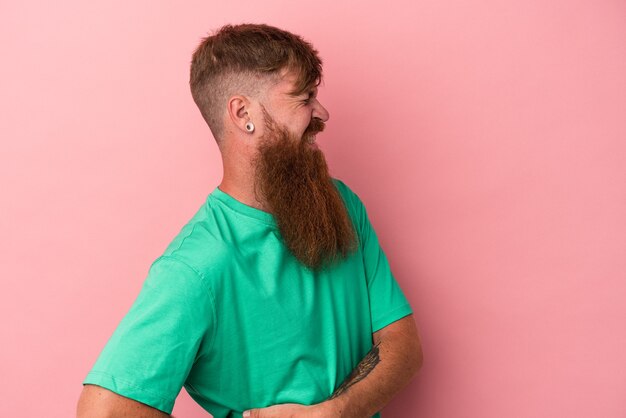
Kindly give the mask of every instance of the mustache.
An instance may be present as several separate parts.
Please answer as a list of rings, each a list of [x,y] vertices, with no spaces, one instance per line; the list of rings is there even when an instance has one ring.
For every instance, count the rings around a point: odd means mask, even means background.
[[[325,129],[325,124],[322,120],[317,118],[313,118],[304,133],[305,137],[307,135],[312,135],[321,132]]]

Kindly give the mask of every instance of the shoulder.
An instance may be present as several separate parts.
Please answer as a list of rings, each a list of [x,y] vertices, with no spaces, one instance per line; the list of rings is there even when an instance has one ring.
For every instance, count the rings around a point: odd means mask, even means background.
[[[331,178],[337,188],[343,200],[350,215],[355,223],[360,226],[364,221],[365,223],[367,217],[365,207],[359,196],[346,184],[341,179]]]
[[[332,180],[340,194],[345,203],[349,206],[348,209],[352,209],[353,206],[362,206],[363,204],[359,197],[346,183],[341,180],[336,178],[332,178]]]
[[[210,277],[215,277],[217,272],[223,269],[232,254],[232,249],[228,247],[227,240],[224,239],[222,230],[211,211],[206,209],[206,203],[198,211],[180,230],[168,245],[162,255],[153,262],[152,267],[156,264],[167,265],[172,268],[189,273],[194,272],[202,281],[207,282]]]
[[[345,182],[337,178],[332,177],[331,179],[333,183],[334,183],[338,190],[342,195],[347,194],[354,194],[354,193],[348,186]]]

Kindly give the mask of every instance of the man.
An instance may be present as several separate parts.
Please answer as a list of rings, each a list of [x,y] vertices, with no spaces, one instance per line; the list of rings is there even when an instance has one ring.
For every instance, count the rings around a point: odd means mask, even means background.
[[[192,95],[215,138],[223,159],[224,179],[151,267],[139,296],[110,339],[87,378],[78,406],[78,417],[167,417],[182,386],[214,417],[371,417],[384,407],[421,367],[422,354],[411,308],[394,279],[360,200],[343,182],[330,177],[323,154],[314,141],[330,116],[316,97],[322,74],[321,60],[311,45],[297,36],[269,25],[228,25],[204,40],[193,54],[190,82]]]

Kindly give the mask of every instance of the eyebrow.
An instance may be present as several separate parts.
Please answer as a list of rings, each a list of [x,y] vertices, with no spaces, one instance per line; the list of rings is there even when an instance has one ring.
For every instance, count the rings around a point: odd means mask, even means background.
[[[288,96],[296,98],[305,95],[310,96],[308,95],[313,95],[313,96],[317,95],[318,91],[318,90],[317,86],[313,85],[313,86],[308,87],[301,91],[291,91],[287,93]]]
[[[296,89],[292,90],[287,93],[289,96],[296,97],[312,91],[317,91],[319,86],[322,82],[321,78],[320,78],[311,83],[302,89]]]

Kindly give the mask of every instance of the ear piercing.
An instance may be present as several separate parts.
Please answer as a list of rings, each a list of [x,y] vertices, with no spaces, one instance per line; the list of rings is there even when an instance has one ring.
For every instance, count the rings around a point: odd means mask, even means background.
[[[246,130],[251,133],[254,131],[255,127],[253,123],[249,121],[245,125]]]

